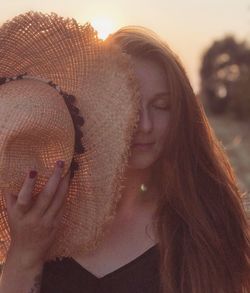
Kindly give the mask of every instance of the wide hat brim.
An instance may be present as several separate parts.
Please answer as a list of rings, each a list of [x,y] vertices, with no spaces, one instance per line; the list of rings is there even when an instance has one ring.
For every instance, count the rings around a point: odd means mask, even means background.
[[[95,31],[88,23],[82,26],[72,19],[65,19],[54,14],[46,14],[30,12],[18,16],[0,27],[0,77],[10,77],[25,73],[29,75],[51,80],[68,93],[76,96],[76,104],[85,120],[85,124],[82,128],[83,136],[82,140],[85,150],[84,154],[74,154],[74,160],[79,164],[79,168],[71,182],[62,220],[54,243],[49,251],[47,258],[51,259],[56,257],[69,256],[79,252],[83,253],[95,248],[101,241],[109,224],[115,216],[117,204],[121,196],[123,177],[130,153],[130,144],[136,124],[138,120],[139,94],[132,63],[129,56],[121,52],[120,48],[100,40]],[[3,195],[5,182],[0,179],[0,260],[4,260],[10,243],[10,237],[5,204]],[[9,157],[8,161],[11,166],[20,166],[16,170],[16,175],[12,178],[15,184],[23,175],[24,169],[31,168],[30,163],[17,155]],[[41,167],[38,178],[39,188],[45,184],[54,167],[55,156],[45,164],[44,169],[50,171],[43,176]],[[6,165],[1,165],[1,156],[7,156],[9,150],[0,145],[0,174],[8,171]],[[65,158],[68,167],[70,158]],[[39,144],[37,144],[37,152],[39,152]],[[66,141],[73,138],[65,137]],[[60,157],[58,152],[58,159],[65,159]],[[62,140],[58,143],[64,144]]]

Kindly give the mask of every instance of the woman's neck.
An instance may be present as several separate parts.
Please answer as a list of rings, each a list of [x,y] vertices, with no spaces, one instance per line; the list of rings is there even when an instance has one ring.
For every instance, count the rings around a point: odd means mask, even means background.
[[[132,213],[139,208],[143,208],[150,205],[154,204],[156,200],[155,197],[157,193],[157,189],[154,185],[152,181],[152,168],[144,169],[131,169],[126,170],[124,178],[125,178],[123,183],[124,187],[122,191],[122,197],[118,204],[118,211],[126,213]],[[147,188],[146,192],[141,190],[141,185],[144,184]]]

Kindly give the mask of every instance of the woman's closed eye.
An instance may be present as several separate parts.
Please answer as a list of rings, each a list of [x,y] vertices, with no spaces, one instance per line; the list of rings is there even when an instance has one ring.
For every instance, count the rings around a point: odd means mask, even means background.
[[[170,105],[169,102],[165,101],[162,101],[152,104],[153,107],[157,109],[164,110],[168,110],[170,109]]]

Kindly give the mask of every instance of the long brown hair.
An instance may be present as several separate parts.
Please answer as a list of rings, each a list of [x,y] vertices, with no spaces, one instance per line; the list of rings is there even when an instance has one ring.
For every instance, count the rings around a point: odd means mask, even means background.
[[[234,173],[221,144],[217,140],[209,124],[201,104],[193,91],[184,69],[178,58],[160,38],[152,31],[143,27],[129,26],[120,29],[109,37],[107,41],[115,42],[129,55],[149,58],[163,65],[166,73],[166,81],[171,93],[171,109],[167,143],[164,153],[159,163],[161,170],[158,174],[160,187],[162,191],[159,201],[156,217],[157,229],[161,259],[160,268],[162,291],[166,293],[242,293],[250,292],[250,251],[248,226],[242,203],[241,194],[237,186]]]

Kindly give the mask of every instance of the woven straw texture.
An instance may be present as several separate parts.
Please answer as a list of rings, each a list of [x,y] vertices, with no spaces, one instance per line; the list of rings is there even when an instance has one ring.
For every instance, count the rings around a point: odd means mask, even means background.
[[[10,77],[25,73],[51,80],[57,84],[65,91],[76,96],[77,100],[76,104],[85,120],[82,142],[85,148],[85,154],[74,154],[75,161],[79,163],[79,168],[71,182],[63,217],[56,239],[48,254],[48,259],[71,255],[79,252],[83,253],[93,249],[100,243],[110,222],[114,217],[117,203],[121,195],[123,176],[130,152],[130,144],[135,126],[138,120],[139,92],[130,58],[113,45],[99,40],[96,33],[89,23],[82,26],[72,19],[64,19],[54,14],[48,15],[32,12],[17,16],[0,27],[0,77]],[[4,125],[4,130],[0,134],[0,260],[4,261],[10,242],[3,192],[19,190],[26,171],[35,165],[39,168],[38,181],[34,191],[39,192],[53,171],[55,160],[64,159],[68,167],[72,156],[73,126],[60,95],[46,84],[24,80],[13,82],[0,86],[0,98],[1,102],[0,125]],[[40,92],[36,97],[31,93]],[[16,113],[11,116],[5,113]],[[20,105],[18,110],[14,105]]]

